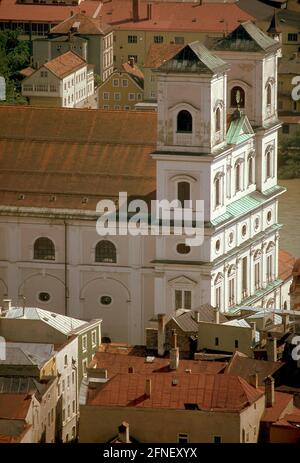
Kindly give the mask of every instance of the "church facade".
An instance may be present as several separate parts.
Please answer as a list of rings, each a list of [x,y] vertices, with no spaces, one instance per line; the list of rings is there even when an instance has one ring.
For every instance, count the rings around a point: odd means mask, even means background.
[[[277,64],[281,46],[249,22],[243,24],[209,50],[197,41],[184,47],[156,70],[158,86],[158,113],[119,112],[28,108],[0,108],[0,116],[6,127],[1,131],[0,242],[0,296],[12,298],[14,305],[38,306],[83,319],[103,318],[103,336],[117,342],[144,343],[145,328],[152,317],[181,308],[192,310],[207,302],[224,312],[233,311],[241,306],[289,307],[288,290],[278,276],[279,235],[281,226],[278,222],[278,198],[285,190],[277,184],[277,158],[279,121],[277,115]],[[100,199],[109,198],[117,204],[119,192],[126,192],[130,198],[189,201],[193,204],[200,199],[204,201],[204,243],[200,246],[187,246],[184,236],[116,236],[98,237],[96,230],[96,204]]]

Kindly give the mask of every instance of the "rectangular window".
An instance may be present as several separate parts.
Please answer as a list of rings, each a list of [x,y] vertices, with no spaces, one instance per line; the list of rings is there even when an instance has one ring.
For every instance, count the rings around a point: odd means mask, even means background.
[[[72,375],[72,385],[76,384],[75,383],[75,373],[73,370]]]
[[[235,170],[235,180],[236,184],[235,186],[236,192],[239,192],[241,189],[241,165],[239,164],[237,164]]]
[[[109,100],[110,96],[110,93],[108,92],[104,92],[103,95],[103,100]]]
[[[184,44],[184,37],[175,37],[174,42],[175,40],[175,44]]]
[[[288,41],[291,42],[297,42],[298,40],[298,34],[296,33],[288,33]]]
[[[104,105],[103,108],[105,110],[109,110],[110,109],[109,105]]]
[[[247,296],[248,286],[248,262],[247,257],[244,257],[242,260],[242,285],[243,297],[245,297]]]
[[[113,79],[113,86],[115,87],[119,87],[119,79]]]
[[[121,93],[114,93],[114,100],[116,101],[120,101],[121,99]]]
[[[255,289],[260,289],[260,263],[258,262],[256,263],[255,264]]]
[[[237,349],[239,346],[239,341],[237,340],[235,340],[235,348]]]
[[[130,106],[126,105],[124,107],[125,110],[130,110]]]
[[[273,280],[273,260],[272,255],[269,255],[267,258],[267,276],[268,282],[274,281]]]
[[[234,305],[235,301],[235,279],[233,278],[232,277],[229,281],[229,306],[230,306]]]
[[[217,336],[215,339],[215,346],[219,346],[219,339]]]
[[[75,400],[73,400],[72,403],[72,411],[74,415],[75,412]]]
[[[137,43],[137,36],[135,35],[129,35],[128,38],[128,43],[135,44]]]
[[[190,310],[191,308],[191,291],[185,290],[175,290],[175,308],[176,310],[181,309],[185,309]]]
[[[130,101],[134,101],[135,99],[135,94],[133,93],[129,93],[128,96],[128,100]]]
[[[154,36],[154,43],[159,44],[163,43],[164,39],[163,36]]]
[[[67,414],[68,418],[70,418],[70,405],[68,405],[68,410],[67,408],[68,412],[68,416]]]
[[[67,379],[67,386],[69,389],[70,385],[70,376],[68,376]]]
[[[82,350],[85,351],[87,350],[87,337],[85,334],[82,338]]]
[[[121,109],[120,105],[115,105],[114,108],[114,110],[120,110]]]
[[[221,288],[220,286],[216,288],[216,307],[220,309],[221,307]]]
[[[83,374],[86,375],[87,367],[87,361],[88,363],[87,359],[84,359],[82,362],[82,366]]]
[[[188,435],[187,433],[179,433],[177,437],[177,443],[187,443],[189,442]]]
[[[214,436],[214,441],[213,442],[218,444],[219,443],[223,442],[222,441],[222,440],[221,436]]]
[[[122,82],[122,87],[128,87],[128,80],[127,79],[123,79]]]

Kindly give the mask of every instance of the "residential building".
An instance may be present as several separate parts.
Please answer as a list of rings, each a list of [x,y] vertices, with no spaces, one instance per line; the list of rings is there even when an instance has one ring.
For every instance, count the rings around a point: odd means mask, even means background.
[[[279,230],[277,207],[278,199],[286,190],[277,184],[277,135],[280,125],[277,114],[277,61],[280,45],[247,21],[215,45],[214,55],[198,41],[186,46],[156,70],[159,97],[157,112],[117,111],[96,111],[2,106],[0,110],[1,163],[4,174],[0,186],[1,222],[0,227],[1,297],[8,293],[16,305],[25,296],[28,305],[35,305],[38,298],[40,307],[87,320],[101,317],[104,322],[103,336],[113,341],[135,344],[145,344],[145,329],[153,315],[173,313],[177,309],[193,310],[205,303],[229,314],[244,305],[283,309],[287,295],[287,282],[278,276]],[[100,199],[110,199],[118,208],[119,192],[126,192],[129,198],[168,200],[204,200],[204,243],[199,246],[189,246],[186,235],[108,236],[99,236],[96,226],[99,214],[96,209]]]
[[[128,63],[124,63],[120,71],[115,71],[109,76],[107,80],[100,85],[98,89],[98,94],[99,108],[107,110],[134,110],[136,103],[143,101],[144,95],[144,91],[143,87],[144,83],[144,76],[132,59]]]
[[[36,308],[11,308],[3,311],[0,320],[0,335],[6,339],[8,354],[6,361],[0,361],[0,376],[21,376],[41,380],[46,377],[57,377],[56,394],[56,440],[66,442],[76,439],[79,414],[79,406],[78,402],[80,382],[86,373],[86,367],[101,342],[101,320],[95,320],[89,323]]]
[[[293,409],[291,405],[292,397],[287,394],[274,392],[274,380],[267,375],[261,387],[260,382],[268,371],[276,371],[276,365],[268,363],[260,369],[260,378],[255,370],[259,361],[250,367],[251,377],[248,382],[242,377],[228,373],[221,362],[210,362],[190,360],[180,360],[176,340],[176,334],[173,334],[173,344],[169,358],[146,357],[135,348],[120,349],[120,353],[98,352],[88,370],[88,377],[81,390],[79,442],[100,443],[116,441],[120,442],[183,443],[254,443],[259,441],[261,435],[266,435],[266,423],[269,417],[275,415],[274,411],[279,409],[286,414]],[[117,428],[121,434],[115,438]],[[264,420],[261,427],[262,416]]]
[[[103,82],[113,73],[113,50],[114,46],[113,37],[113,32],[111,27],[98,18],[88,16],[84,13],[78,13],[72,15],[56,26],[51,29],[47,40],[37,42],[33,44],[33,59],[41,61],[51,58],[44,53],[50,53],[53,59],[56,55],[71,47],[85,59],[89,63],[94,65],[95,72]]]
[[[54,107],[66,107],[71,108],[92,106],[92,98],[94,94],[94,74],[93,67],[89,65],[79,56],[73,52],[69,51],[45,63],[38,69],[32,73],[22,81],[22,95],[28,98],[30,105]]]

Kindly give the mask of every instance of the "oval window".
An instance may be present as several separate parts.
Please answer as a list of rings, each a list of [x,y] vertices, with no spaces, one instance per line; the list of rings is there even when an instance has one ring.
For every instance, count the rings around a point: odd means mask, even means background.
[[[259,218],[256,218],[255,221],[255,231],[258,230],[260,223],[260,222]]]
[[[111,304],[112,302],[112,298],[109,296],[101,296],[100,298],[100,302],[102,305],[106,305],[106,306]]]
[[[216,243],[216,251],[218,252],[220,250],[221,244],[220,240],[217,240]]]
[[[234,235],[232,231],[229,235],[229,244],[232,244],[234,239]]]
[[[51,297],[49,293],[45,292],[40,292],[38,296],[39,300],[42,302],[47,302],[49,301]]]
[[[181,244],[178,244],[176,249],[179,254],[189,254],[191,250],[190,246],[189,246],[184,243],[179,243]]]
[[[267,215],[267,219],[268,223],[270,223],[272,218],[272,213],[270,210]]]
[[[243,225],[242,230],[242,236],[245,237],[247,233],[247,226],[245,225]]]

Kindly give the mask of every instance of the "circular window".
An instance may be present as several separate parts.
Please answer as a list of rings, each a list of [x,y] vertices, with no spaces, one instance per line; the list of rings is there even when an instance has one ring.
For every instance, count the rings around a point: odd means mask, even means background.
[[[260,223],[260,222],[259,218],[256,218],[255,221],[255,231],[257,231],[259,227]]]
[[[221,244],[220,240],[218,239],[216,242],[216,251],[218,252],[220,250]]]
[[[177,245],[176,249],[179,254],[189,254],[191,250],[190,246],[189,246],[184,243],[181,243]]]
[[[270,210],[267,214],[267,219],[268,223],[270,223],[272,218],[272,213]]]
[[[51,297],[49,293],[45,292],[40,292],[38,296],[38,299],[42,302],[47,302],[49,301]]]
[[[111,304],[112,302],[112,298],[109,296],[102,296],[101,295],[100,300],[101,305],[103,305],[107,306]]]
[[[245,225],[243,225],[242,230],[242,236],[245,237],[247,233],[247,226]]]
[[[229,244],[232,244],[234,239],[234,235],[232,231],[229,235]]]

